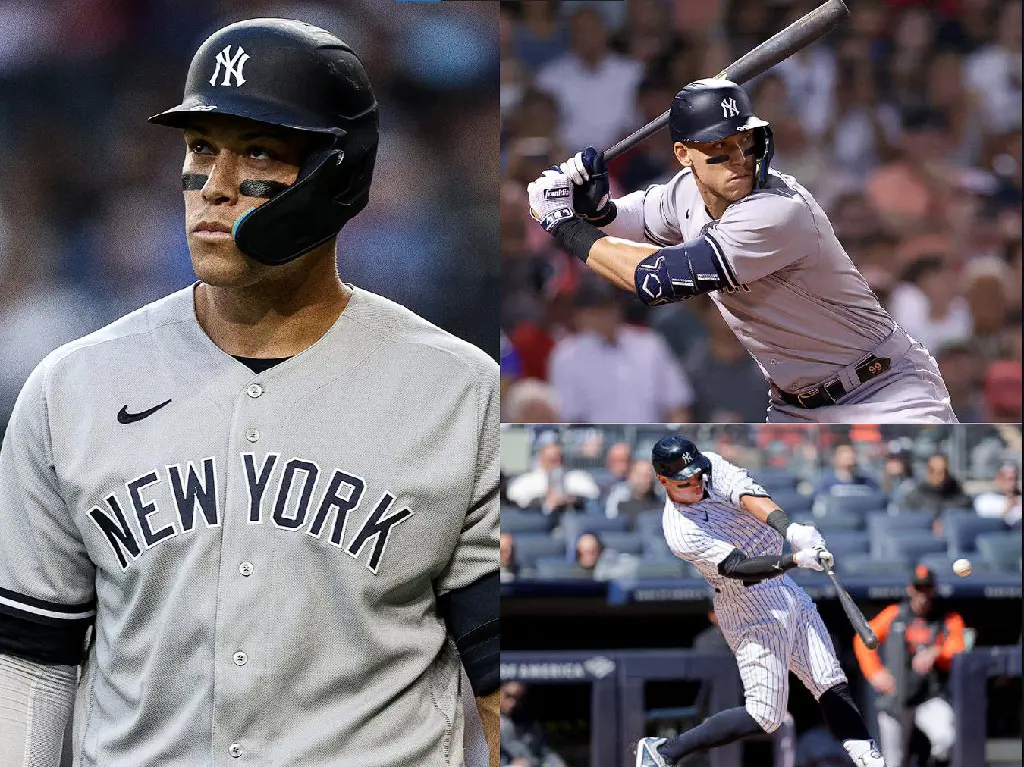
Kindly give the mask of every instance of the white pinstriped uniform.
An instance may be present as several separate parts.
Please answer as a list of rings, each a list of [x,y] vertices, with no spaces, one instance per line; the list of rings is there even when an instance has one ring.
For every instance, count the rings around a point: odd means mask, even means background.
[[[667,501],[663,515],[663,532],[673,554],[695,565],[715,592],[714,605],[720,628],[737,659],[749,714],[769,733],[780,725],[786,712],[788,693],[788,670],[792,670],[817,700],[829,688],[846,681],[827,631],[810,597],[786,574],[746,588],[741,581],[720,576],[717,567],[736,547],[749,556],[781,555],[784,539],[780,534],[740,507],[741,495],[768,496],[746,471],[711,452],[703,451],[712,464],[707,498],[689,506]]]

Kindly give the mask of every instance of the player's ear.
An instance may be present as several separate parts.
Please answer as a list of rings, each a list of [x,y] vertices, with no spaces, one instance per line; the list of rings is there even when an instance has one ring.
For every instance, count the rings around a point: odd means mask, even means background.
[[[675,142],[673,146],[675,156],[680,164],[685,167],[692,167],[693,161],[689,155],[688,148],[681,142]]]

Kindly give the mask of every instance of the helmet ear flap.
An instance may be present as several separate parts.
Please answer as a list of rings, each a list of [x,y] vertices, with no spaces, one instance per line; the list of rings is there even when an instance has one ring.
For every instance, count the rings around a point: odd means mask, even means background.
[[[754,129],[755,149],[755,155],[759,164],[757,179],[758,186],[762,188],[767,186],[769,166],[774,154],[774,146],[772,130],[769,126],[762,126]]]

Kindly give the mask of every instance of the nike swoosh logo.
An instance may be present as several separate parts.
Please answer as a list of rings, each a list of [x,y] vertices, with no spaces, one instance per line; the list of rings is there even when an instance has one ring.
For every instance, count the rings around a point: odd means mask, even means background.
[[[146,410],[136,413],[129,413],[125,404],[117,414],[117,419],[120,424],[129,424],[143,419],[153,414],[170,403],[171,399],[166,400],[166,401]]]

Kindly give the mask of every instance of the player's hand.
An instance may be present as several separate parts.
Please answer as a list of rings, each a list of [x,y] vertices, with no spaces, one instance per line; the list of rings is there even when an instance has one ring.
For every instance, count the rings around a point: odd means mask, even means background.
[[[879,693],[883,695],[893,695],[896,691],[896,682],[894,677],[888,669],[883,668],[871,676],[867,680],[872,687]]]
[[[825,544],[824,540],[819,531],[811,525],[797,523],[793,523],[787,528],[786,537],[791,546],[794,551],[817,548],[818,547],[824,548]]]
[[[939,647],[932,647],[924,648],[917,651],[914,655],[911,662],[912,668],[916,673],[923,675],[928,674],[932,669],[939,652]]]
[[[610,188],[608,172],[603,153],[589,145],[586,149],[561,164],[560,169],[573,182],[573,205],[576,212],[585,218],[593,220],[604,217],[610,210]]]
[[[529,184],[527,189],[529,198],[531,216],[548,232],[552,233],[557,226],[564,221],[573,219],[575,215],[572,202],[572,183],[566,175],[557,170],[545,170],[541,177]]]
[[[799,550],[793,554],[794,562],[801,568],[823,571],[825,568],[822,559],[822,555],[826,555],[830,560],[832,556],[828,551],[822,548],[810,548]]]

